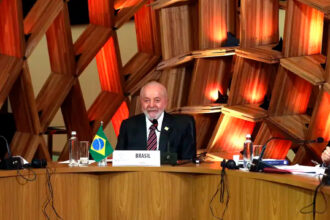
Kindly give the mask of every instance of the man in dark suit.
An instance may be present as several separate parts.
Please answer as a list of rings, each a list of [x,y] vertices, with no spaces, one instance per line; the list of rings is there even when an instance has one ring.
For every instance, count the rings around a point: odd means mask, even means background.
[[[160,150],[161,152],[167,152],[169,147],[170,153],[178,153],[178,160],[184,160],[193,159],[196,154],[196,139],[194,119],[190,116],[181,115],[177,116],[171,115],[163,111],[167,105],[168,100],[166,88],[160,83],[153,81],[145,85],[140,92],[140,97],[141,107],[144,114],[140,114],[132,117],[122,122],[118,139],[116,150]]]

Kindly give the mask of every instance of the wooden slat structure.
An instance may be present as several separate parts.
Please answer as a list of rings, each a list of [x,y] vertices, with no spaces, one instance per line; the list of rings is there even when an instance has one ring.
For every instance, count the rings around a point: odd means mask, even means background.
[[[129,116],[140,113],[139,91],[144,84],[153,80],[163,83],[167,88],[170,99],[167,111],[176,114],[189,114],[194,116],[196,122],[198,151],[208,151],[225,158],[230,158],[241,151],[246,133],[251,133],[256,144],[264,144],[269,137],[280,137],[301,140],[314,139],[320,136],[329,141],[330,60],[329,31],[330,4],[328,0],[288,0],[284,3],[277,0],[120,0],[88,0],[89,25],[73,44],[72,40],[67,1],[55,0],[38,0],[23,19],[22,0],[0,0],[0,108],[9,100],[15,120],[16,132],[11,143],[14,152],[30,160],[37,156],[51,160],[43,135],[47,130],[57,111],[61,108],[67,134],[76,129],[79,139],[91,140],[101,121],[107,126],[111,121],[117,136],[122,121]],[[296,153],[293,163],[309,163],[310,159],[318,160],[326,143],[299,145],[287,140],[277,140],[270,143],[265,156],[272,158],[285,158],[290,148]],[[31,56],[40,40],[46,34],[51,68],[51,73],[35,98],[27,59]],[[138,52],[126,65],[122,64],[116,30],[134,17],[137,40]],[[95,57],[102,90],[90,108],[86,108],[79,77]],[[283,49],[280,45],[278,20],[280,7],[286,9]],[[59,159],[68,159],[68,149],[65,145]]]

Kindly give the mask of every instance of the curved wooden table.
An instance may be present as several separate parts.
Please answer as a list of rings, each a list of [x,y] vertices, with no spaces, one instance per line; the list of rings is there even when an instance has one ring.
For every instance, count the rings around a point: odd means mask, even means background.
[[[178,166],[163,166],[159,168],[123,167],[98,167],[92,165],[88,167],[71,168],[55,163],[50,165],[52,187],[54,191],[54,204],[58,212],[63,219],[153,219],[202,219],[213,219],[209,207],[209,203],[220,182],[220,163],[205,163],[200,165],[190,164]],[[234,171],[228,170],[227,174],[230,198],[228,208],[224,219],[307,219],[313,219],[311,214],[301,214],[299,210],[312,202],[313,191],[318,184],[318,179],[314,177],[280,174],[251,173],[240,171]],[[36,181],[26,183],[21,177],[17,177],[17,171],[0,171],[0,219],[45,219],[41,209],[49,194],[46,182],[46,169],[35,169],[37,176]],[[325,214],[317,214],[316,219],[330,219],[330,186],[322,188],[328,201],[327,210]],[[212,205],[216,215],[220,216],[224,208],[224,204],[219,203],[219,195],[218,193]],[[319,194],[317,204],[317,210],[325,209],[325,204]],[[49,205],[46,209],[52,220],[56,218]],[[22,171],[23,175],[28,175],[29,171]]]

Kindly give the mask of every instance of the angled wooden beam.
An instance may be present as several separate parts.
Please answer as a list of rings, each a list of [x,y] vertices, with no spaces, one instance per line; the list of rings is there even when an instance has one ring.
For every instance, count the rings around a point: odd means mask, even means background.
[[[112,30],[109,28],[104,27],[90,24],[83,33],[77,40],[74,44],[74,50],[76,57],[77,61],[76,68],[76,74],[78,75],[82,73],[82,72],[87,66],[90,62],[109,39],[110,38],[112,34]]]
[[[88,118],[89,120],[92,124],[92,129],[93,133],[95,133],[100,125],[100,121],[104,121],[104,127],[106,127],[108,123],[116,112],[117,110],[124,100],[124,96],[119,94],[105,91],[101,91],[101,92],[92,105],[88,110]]]
[[[281,130],[289,136],[296,140],[306,140],[307,134],[307,126],[310,122],[311,117],[305,114],[301,114],[299,115],[288,115],[276,116],[272,116],[266,119],[268,121],[267,122],[271,123],[279,129]]]
[[[51,71],[57,73],[61,73],[71,75],[75,75],[75,56],[74,52],[72,39],[71,28],[67,4],[64,4],[61,11],[58,15],[53,21],[53,22],[48,29],[46,33],[49,57],[50,59]]]
[[[147,82],[154,81],[158,81],[160,79],[161,75],[162,72],[155,69],[153,69],[147,74],[138,82],[134,85],[133,85],[129,88],[127,88],[126,93],[133,95],[137,95],[136,94]]]
[[[74,84],[69,93],[65,99],[61,107],[63,117],[67,131],[68,137],[72,130],[77,132],[77,136],[79,140],[85,140],[91,142],[92,138],[92,131],[90,126],[84,101],[80,85],[77,79]],[[59,160],[67,160],[69,157],[69,151],[68,146],[66,143],[60,155]]]
[[[74,76],[65,74],[51,73],[51,74],[40,91],[36,99],[38,113],[40,118],[41,128],[41,132],[45,132],[47,128],[69,92],[75,80]]]
[[[23,15],[22,10],[22,0],[2,0],[0,3],[0,54],[22,58],[24,55],[25,44],[24,39],[23,24],[22,19]]]
[[[300,2],[310,6],[311,7],[312,7],[326,14],[329,14],[330,12],[330,2],[327,0],[297,0]]]
[[[89,20],[90,24],[99,25],[110,28],[112,28],[114,24],[114,4],[115,0],[97,0],[99,1],[92,0],[88,0],[88,4]]]
[[[266,63],[271,64],[279,63],[279,62],[282,57],[282,53],[278,51],[274,50],[272,50],[272,47],[276,45],[270,45],[268,46],[261,46],[250,48],[239,48],[235,50],[237,56],[239,56],[247,59],[251,59],[257,61]]]
[[[141,7],[135,14],[134,16],[136,35],[137,41],[138,51],[152,54],[157,55],[161,55],[161,44],[159,26],[159,19],[158,15],[156,11],[152,9],[148,3],[152,3],[156,1],[153,0],[148,0],[146,4]]]
[[[233,117],[242,119],[247,121],[256,122],[260,121],[268,117],[267,111],[263,109],[256,105],[252,104],[249,104],[245,105],[225,106],[222,107],[221,112],[227,115],[229,115]]]
[[[49,27],[53,22],[55,18],[56,18],[63,8],[64,4],[63,0],[38,0],[33,6],[24,20],[24,33],[27,37],[27,44],[25,53],[25,57],[29,57],[34,49],[37,45]]]
[[[150,54],[139,52],[125,65],[123,69],[123,73],[122,74],[127,76],[128,78],[125,84],[125,91],[129,90],[133,87],[157,64],[160,59],[160,56],[154,56]]]
[[[193,51],[192,54],[193,58],[206,58],[217,57],[230,56],[235,55],[236,52],[235,51],[240,47],[222,47],[220,48],[211,49],[201,50]]]
[[[18,77],[21,71],[23,63],[23,59],[18,58],[16,57],[8,56],[0,54],[0,107],[2,106],[8,96],[11,89]]]
[[[192,56],[191,52],[187,52],[187,53],[182,54],[163,61],[158,64],[156,69],[160,71],[161,70],[167,69],[171,68],[176,67],[189,62],[193,60],[193,56]]]
[[[36,152],[39,147],[43,149],[42,152],[44,153],[44,157],[47,161],[51,161],[51,159],[47,149],[43,138],[42,135],[37,135],[29,133],[20,132],[16,132],[11,143],[12,154],[15,155],[19,155],[26,159],[27,161],[31,162]]]
[[[157,10],[167,7],[175,6],[176,4],[189,3],[190,0],[157,0],[150,4],[154,10]]]
[[[119,28],[132,17],[133,17],[136,12],[145,4],[146,4],[147,0],[133,0],[135,1],[131,1],[131,5],[128,7],[123,8],[119,10],[119,12],[115,18],[115,22],[114,26],[117,30]]]
[[[224,104],[210,104],[210,105],[192,106],[185,106],[172,109],[168,110],[167,112],[175,114],[207,114],[216,113],[220,113],[222,108],[224,107]]]
[[[326,57],[320,54],[318,55],[312,55],[308,56],[296,57],[285,58],[281,59],[280,63],[284,68],[297,75],[314,85],[319,85],[325,82],[325,72],[321,65],[321,64],[325,63],[326,59]]]
[[[14,84],[10,93],[10,101],[15,120],[16,128],[17,131],[22,132],[38,135],[41,132],[40,123],[38,114],[35,100],[35,96],[33,90],[32,81],[27,63],[28,62],[24,62],[23,68],[21,74]]]

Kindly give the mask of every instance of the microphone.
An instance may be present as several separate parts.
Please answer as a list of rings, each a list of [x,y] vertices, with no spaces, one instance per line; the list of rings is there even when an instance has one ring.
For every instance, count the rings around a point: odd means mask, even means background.
[[[300,144],[315,143],[320,143],[324,142],[324,139],[321,137],[316,138],[318,139],[310,140],[298,140],[286,138],[278,137],[272,137],[266,141],[262,148],[262,150],[258,159],[254,159],[251,165],[249,170],[253,172],[256,172],[263,171],[263,169],[267,167],[274,168],[276,168],[275,167],[266,163],[262,162],[262,159],[268,143],[273,140],[289,140],[293,142],[294,143]]]
[[[4,159],[0,161],[0,169],[11,170],[15,170],[24,168],[23,167],[23,162],[21,158],[16,156],[14,157],[12,157],[11,151],[7,140],[4,136],[0,135],[0,139],[1,137],[5,142],[8,154],[8,159]]]

